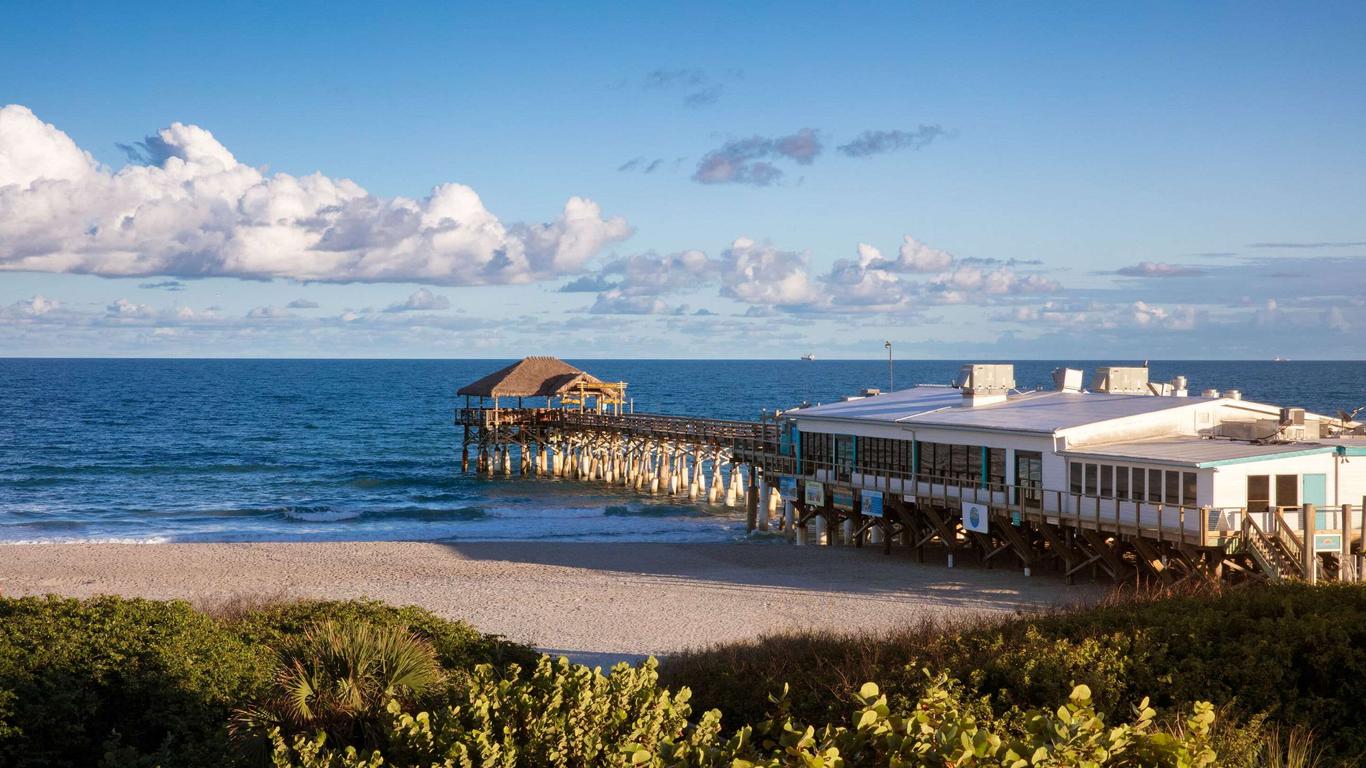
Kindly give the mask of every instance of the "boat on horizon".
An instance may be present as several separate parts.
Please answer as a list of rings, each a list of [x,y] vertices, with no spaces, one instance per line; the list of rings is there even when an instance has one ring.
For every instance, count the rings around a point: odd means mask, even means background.
[[[812,353],[807,353],[802,355],[800,359],[804,361],[816,361],[816,356]]]

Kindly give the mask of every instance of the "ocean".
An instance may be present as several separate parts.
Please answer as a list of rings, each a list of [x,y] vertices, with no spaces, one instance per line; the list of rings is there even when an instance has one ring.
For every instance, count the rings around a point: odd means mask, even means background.
[[[486,360],[259,360],[0,359],[0,542],[108,541],[121,542],[349,540],[429,540],[728,541],[747,536],[737,510],[699,506],[569,481],[533,478],[491,479],[459,474],[456,389],[511,362]],[[636,411],[753,420],[764,410],[834,400],[867,387],[888,387],[887,361],[727,361],[571,360],[599,378],[627,381]],[[1330,413],[1366,405],[1366,362],[1304,362],[1152,361],[1151,374],[1155,381],[1186,374],[1192,391],[1238,388],[1250,399]],[[946,383],[956,374],[960,361],[896,361],[895,384]],[[1048,387],[1052,369],[1067,365],[1092,370],[1096,362],[1017,361],[1016,379],[1021,388]]]

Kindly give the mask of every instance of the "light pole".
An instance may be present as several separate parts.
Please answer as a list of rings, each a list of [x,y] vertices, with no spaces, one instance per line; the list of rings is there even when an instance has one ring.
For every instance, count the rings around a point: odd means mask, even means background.
[[[889,382],[888,391],[890,392],[894,390],[893,366],[892,347],[890,340],[886,340],[884,343],[888,356],[888,368]]]

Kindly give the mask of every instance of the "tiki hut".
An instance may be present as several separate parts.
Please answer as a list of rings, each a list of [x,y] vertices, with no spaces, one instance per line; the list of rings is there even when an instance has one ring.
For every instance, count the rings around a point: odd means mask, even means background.
[[[520,408],[524,397],[545,397],[548,408],[554,399],[559,399],[561,407],[576,407],[583,411],[591,399],[594,408],[599,411],[611,410],[614,405],[618,413],[625,398],[626,382],[605,382],[557,358],[549,356],[530,356],[459,389],[457,393],[467,398],[478,397],[482,402],[491,399],[495,409],[500,407],[500,400],[515,398]]]

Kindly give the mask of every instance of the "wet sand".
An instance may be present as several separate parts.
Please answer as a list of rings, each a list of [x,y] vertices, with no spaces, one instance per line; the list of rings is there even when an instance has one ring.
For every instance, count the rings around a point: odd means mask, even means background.
[[[874,549],[795,547],[781,543],[684,544],[501,542],[455,543],[380,542],[320,543],[38,544],[0,546],[0,593],[11,596],[53,593],[76,596],[104,594],[186,599],[205,605],[242,598],[373,598],[396,604],[417,604],[446,617],[466,620],[478,628],[591,663],[637,658],[789,629],[884,630],[932,616],[1027,612],[1099,597],[1095,586],[1068,586],[1052,576],[1025,577],[1017,571],[916,563],[903,552],[889,557]]]

